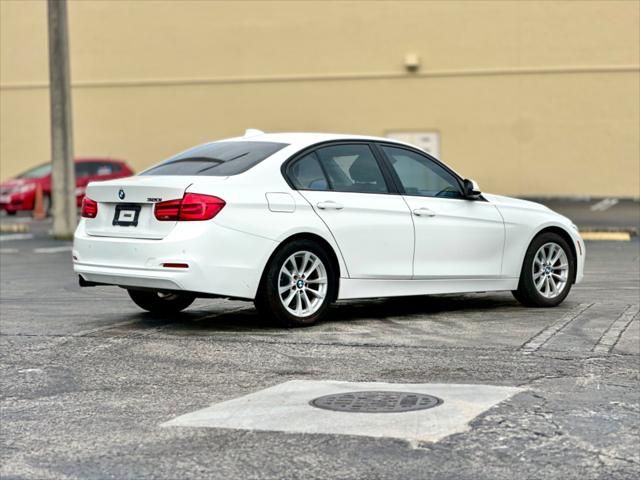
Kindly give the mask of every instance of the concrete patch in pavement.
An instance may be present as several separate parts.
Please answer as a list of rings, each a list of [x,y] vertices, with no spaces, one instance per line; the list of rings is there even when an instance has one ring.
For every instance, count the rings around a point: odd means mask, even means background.
[[[350,435],[376,437],[398,438],[413,442],[436,442],[450,435],[468,430],[470,421],[487,410],[523,390],[515,387],[482,385],[440,384],[404,384],[373,382],[362,383],[358,382],[293,380],[245,396],[222,402],[200,410],[180,416],[163,424],[164,427],[205,427],[298,433]],[[327,395],[357,391],[381,391],[410,392],[435,396],[442,400],[442,404],[430,409],[398,413],[387,413],[339,412],[321,409],[310,405],[311,400]]]

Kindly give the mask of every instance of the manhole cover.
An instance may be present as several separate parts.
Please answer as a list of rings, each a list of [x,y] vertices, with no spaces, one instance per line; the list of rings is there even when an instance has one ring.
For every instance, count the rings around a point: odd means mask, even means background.
[[[441,404],[442,400],[436,397],[430,395],[414,393],[387,391],[362,391],[358,392],[351,392],[322,396],[310,401],[311,405],[319,408],[336,411],[352,412],[381,413],[406,412],[427,409],[435,407]]]

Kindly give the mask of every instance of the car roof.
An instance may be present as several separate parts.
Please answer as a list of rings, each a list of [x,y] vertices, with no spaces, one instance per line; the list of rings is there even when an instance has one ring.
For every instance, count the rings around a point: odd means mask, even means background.
[[[248,135],[218,140],[219,141],[255,141],[285,143],[296,147],[303,148],[318,143],[330,141],[358,140],[386,142],[410,146],[418,149],[420,148],[409,143],[388,138],[353,134],[323,133],[311,132],[295,132],[267,133],[255,131]]]

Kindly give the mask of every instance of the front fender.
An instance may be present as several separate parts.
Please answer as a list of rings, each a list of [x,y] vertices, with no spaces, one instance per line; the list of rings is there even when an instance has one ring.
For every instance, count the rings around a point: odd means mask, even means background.
[[[532,226],[513,222],[509,223],[505,222],[506,236],[505,248],[502,275],[509,277],[520,277],[521,272],[527,250],[534,238],[543,232],[549,230],[555,230],[560,232],[569,242],[576,260],[575,283],[579,283],[583,278],[585,255],[585,248],[584,243],[577,230],[572,227],[570,222],[554,220],[547,220]]]

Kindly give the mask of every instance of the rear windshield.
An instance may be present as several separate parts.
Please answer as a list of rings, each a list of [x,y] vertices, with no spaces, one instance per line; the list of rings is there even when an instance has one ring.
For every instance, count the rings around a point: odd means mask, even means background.
[[[250,141],[235,141],[231,142],[216,142],[198,146],[181,153],[139,174],[142,175],[190,175],[213,176],[226,176],[235,175],[246,171],[287,145],[283,143]]]

